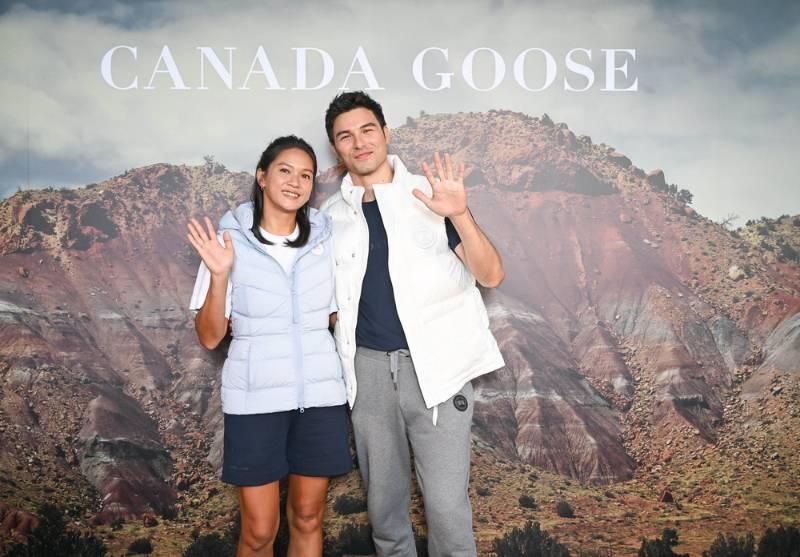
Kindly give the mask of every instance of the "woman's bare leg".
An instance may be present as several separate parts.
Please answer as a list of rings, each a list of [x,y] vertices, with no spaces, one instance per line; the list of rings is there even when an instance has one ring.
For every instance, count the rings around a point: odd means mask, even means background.
[[[241,524],[240,536],[237,553],[237,557],[272,557],[274,542],[278,531],[280,519],[279,490],[279,482],[275,481],[265,485],[249,487],[239,487],[239,493]]]
[[[290,474],[287,507],[287,516],[290,534],[288,557],[316,557],[321,556],[323,543],[322,524],[325,509],[329,478],[325,477],[315,477]]]

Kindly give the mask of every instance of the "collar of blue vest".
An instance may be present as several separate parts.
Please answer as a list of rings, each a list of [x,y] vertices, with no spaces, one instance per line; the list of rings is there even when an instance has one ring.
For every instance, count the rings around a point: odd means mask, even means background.
[[[263,249],[264,245],[256,238],[252,231],[253,221],[253,202],[247,202],[240,205],[233,210],[229,210],[221,219],[218,232],[231,231],[236,231],[243,235],[248,241],[259,249]],[[329,238],[332,232],[332,227],[329,217],[314,208],[309,207],[309,218],[311,229],[308,242],[302,247],[298,257],[307,251]]]

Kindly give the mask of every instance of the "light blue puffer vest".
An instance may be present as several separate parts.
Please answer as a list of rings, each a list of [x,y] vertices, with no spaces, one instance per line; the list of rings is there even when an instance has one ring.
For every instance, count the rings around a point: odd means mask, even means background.
[[[232,339],[222,373],[222,407],[226,414],[255,414],[345,404],[346,398],[342,369],[333,338],[328,329],[330,308],[334,293],[334,268],[330,219],[315,209],[310,209],[311,232],[308,243],[299,249],[291,272],[288,276],[278,262],[268,254],[250,230],[253,220],[252,203],[246,203],[225,214],[220,223],[220,232],[228,230],[234,243],[235,259],[230,278],[232,282],[232,310],[231,315]]]

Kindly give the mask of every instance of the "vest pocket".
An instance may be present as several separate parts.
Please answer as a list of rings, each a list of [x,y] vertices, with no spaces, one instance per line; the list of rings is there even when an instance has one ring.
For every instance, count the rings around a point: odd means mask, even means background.
[[[250,345],[249,343],[234,339],[229,346],[228,355],[224,363],[222,373],[222,386],[227,389],[242,390],[247,391],[249,387],[249,360]]]
[[[417,368],[418,374],[424,374],[431,370],[468,370],[482,358],[487,348],[488,322],[479,292],[474,288],[429,305],[420,312],[422,319],[414,336],[425,356],[424,361]],[[434,388],[440,384],[446,388],[452,379],[451,374],[438,375],[430,374],[424,378]],[[444,337],[448,340],[436,340]]]
[[[233,360],[229,358],[224,362],[222,373],[222,388],[227,389],[248,391],[248,365],[246,360]]]

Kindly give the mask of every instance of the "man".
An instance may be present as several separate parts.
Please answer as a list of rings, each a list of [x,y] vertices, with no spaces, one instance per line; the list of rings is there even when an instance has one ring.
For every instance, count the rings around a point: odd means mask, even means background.
[[[487,287],[496,287],[505,276],[499,254],[469,213],[463,182],[463,163],[455,175],[449,155],[434,158],[437,176],[423,163],[425,177],[411,174],[397,157],[387,154],[390,135],[380,104],[362,92],[348,92],[335,97],[326,112],[326,128],[332,147],[347,171],[339,191],[321,207],[333,220],[338,314],[335,335],[344,370],[360,469],[368,497],[368,511],[378,556],[416,556],[409,514],[410,496],[410,443],[424,501],[430,555],[476,556],[468,491],[473,391],[469,380],[505,365],[488,325],[487,314],[474,280]]]

